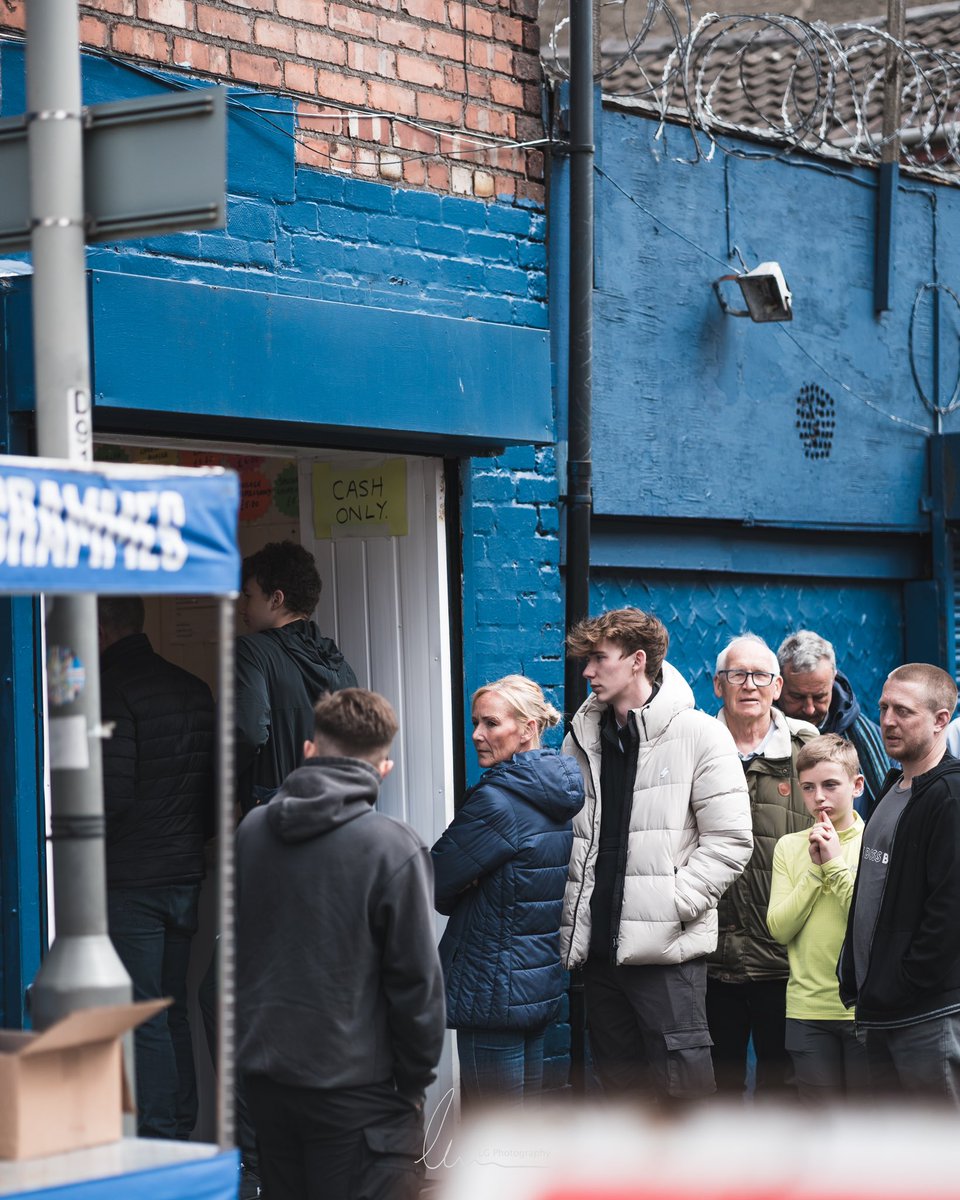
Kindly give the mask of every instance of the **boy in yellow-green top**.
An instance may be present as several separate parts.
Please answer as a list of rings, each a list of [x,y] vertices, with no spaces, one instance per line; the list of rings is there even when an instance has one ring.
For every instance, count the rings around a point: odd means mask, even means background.
[[[805,805],[815,821],[813,827],[781,837],[775,848],[767,923],[772,937],[787,947],[790,971],[786,1007],[786,1047],[792,1059],[799,1098],[806,1104],[815,1105],[865,1090],[867,1083],[865,1049],[856,1034],[852,1010],[847,1010],[840,1001],[836,966],[847,923],[859,856],[863,822],[852,806],[865,785],[854,746],[836,734],[827,734],[808,741],[797,755],[796,768]]]

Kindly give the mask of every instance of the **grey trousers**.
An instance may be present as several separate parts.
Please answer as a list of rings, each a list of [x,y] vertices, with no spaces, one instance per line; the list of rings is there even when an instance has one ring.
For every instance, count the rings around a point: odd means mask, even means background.
[[[945,1101],[960,1108],[960,1012],[898,1028],[865,1028],[865,1040],[871,1088],[876,1092],[889,1094],[911,1093]]]
[[[584,992],[592,1062],[605,1092],[612,1095],[637,1094],[662,1100],[693,1100],[715,1092],[710,1038],[705,1011],[706,964],[703,958],[677,965],[617,966],[598,960],[589,959],[584,969]]]
[[[810,1107],[838,1101],[847,1096],[863,1096],[869,1089],[867,1054],[862,1035],[858,1037],[854,1020],[807,1020],[786,1018],[785,1044],[794,1066],[794,1080],[801,1102]]]

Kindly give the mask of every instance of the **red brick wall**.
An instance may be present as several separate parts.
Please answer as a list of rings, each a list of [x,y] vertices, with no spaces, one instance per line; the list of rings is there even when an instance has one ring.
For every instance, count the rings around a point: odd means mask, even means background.
[[[94,0],[80,5],[82,44],[108,53],[294,96],[299,100],[299,162],[391,183],[483,198],[501,195],[543,199],[543,150],[476,144],[473,134],[488,135],[506,143],[541,139],[539,39],[535,0],[125,0]],[[0,0],[0,27],[23,29],[26,0]]]

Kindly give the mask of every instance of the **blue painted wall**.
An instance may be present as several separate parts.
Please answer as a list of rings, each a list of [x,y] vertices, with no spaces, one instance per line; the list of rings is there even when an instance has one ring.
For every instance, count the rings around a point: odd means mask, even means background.
[[[852,580],[844,582],[810,579],[798,584],[794,579],[708,574],[601,572],[592,580],[591,600],[594,610],[634,605],[656,614],[665,624],[670,635],[669,660],[692,685],[699,708],[714,714],[719,707],[712,685],[716,656],[732,637],[748,630],[759,635],[775,650],[785,636],[799,628],[813,628],[834,644],[839,666],[851,681],[865,714],[876,720],[879,695],[885,675],[902,661],[901,588],[895,583]]]
[[[671,659],[692,682],[700,706],[716,711],[711,679],[715,655],[730,637],[749,628],[775,645],[794,628],[812,627],[830,639],[868,714],[873,714],[882,679],[903,658],[906,625],[929,618],[904,604],[904,583],[930,577],[927,441],[936,424],[920,392],[947,403],[960,383],[960,308],[944,292],[938,354],[928,284],[937,281],[960,291],[960,192],[906,179],[901,188],[895,246],[893,308],[878,316],[873,309],[875,173],[805,160],[777,161],[747,142],[727,141],[738,153],[699,160],[688,129],[669,125],[658,140],[656,123],[608,106],[599,119],[597,160],[593,402],[594,520],[592,610],[636,603],[661,615],[672,635]],[[780,262],[795,300],[792,323],[763,325],[723,315],[712,285],[720,276],[740,269],[735,246],[751,268],[768,259]],[[563,246],[550,246],[557,275],[565,271]],[[729,301],[741,308],[737,285],[726,284]],[[953,414],[942,421],[946,431],[960,427]]]
[[[0,730],[4,731],[0,752],[0,1027],[21,1027],[25,1022],[25,989],[38,970],[45,933],[44,833],[42,811],[42,770],[40,762],[41,713],[32,699],[38,694],[40,669],[39,601],[32,597],[0,597]],[[8,384],[16,342],[9,339],[19,329],[15,320],[7,320],[15,297],[4,281],[0,281],[0,401]],[[23,454],[30,448],[22,421],[0,409],[0,453]]]
[[[935,427],[910,373],[911,340],[921,384],[932,395],[934,366],[930,295],[923,295],[911,337],[911,316],[918,287],[936,279],[960,290],[960,191],[907,181],[901,190],[895,244],[893,309],[877,317],[873,310],[875,172],[727,156],[697,161],[689,130],[671,125],[657,142],[656,124],[633,113],[604,109],[596,197],[597,220],[594,409],[595,504],[597,513],[877,530],[924,531],[925,435]],[[795,300],[793,323],[762,325],[722,314],[712,281],[740,267],[732,247],[738,247],[749,268],[770,259],[780,262]],[[804,443],[802,391],[813,385],[832,398],[827,456],[811,458]],[[941,397],[949,399],[958,381],[960,309],[946,298],[941,333]],[[736,284],[727,284],[732,302],[741,300]],[[747,155],[758,148],[741,142],[736,148]],[[944,427],[958,428],[956,415]]]
[[[549,701],[562,711],[564,612],[561,572],[556,463],[554,447],[514,447],[496,458],[471,460],[463,497],[465,711],[469,719],[469,697],[478,686],[510,673],[523,673],[542,685]],[[472,781],[480,775],[472,751],[468,750],[468,776]],[[558,745],[562,731],[558,728],[547,735],[546,744]]]
[[[233,88],[228,95],[228,217],[226,230],[176,234],[89,248],[88,263],[93,268],[350,303],[541,329],[547,327],[545,216],[532,202],[488,203],[468,198],[392,188],[380,183],[296,166],[293,104],[289,99]],[[206,85],[182,76],[125,66],[92,56],[83,57],[84,102],[89,104]],[[0,115],[20,113],[25,106],[22,47],[0,41]]]

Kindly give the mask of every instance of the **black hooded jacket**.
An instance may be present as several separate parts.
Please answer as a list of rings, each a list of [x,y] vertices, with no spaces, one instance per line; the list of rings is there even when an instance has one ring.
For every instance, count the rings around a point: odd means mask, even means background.
[[[120,639],[102,653],[100,665],[101,711],[104,722],[113,725],[112,736],[102,742],[104,795],[107,824],[106,842],[107,878],[109,886],[134,888],[199,882],[204,876],[203,842],[213,833],[215,734],[214,702],[209,688],[203,681],[155,653],[147,636],[140,632]]]
[[[314,1088],[348,1088],[393,1080],[400,1091],[416,1095],[433,1079],[443,1042],[445,1022],[443,983],[434,930],[432,871],[428,851],[410,826],[373,810],[380,779],[372,765],[350,758],[315,758],[294,771],[271,802],[252,810],[239,826],[237,837],[237,981],[238,1061],[242,1073],[266,1076],[279,1083]]]
[[[356,676],[333,640],[321,635],[316,623],[305,619],[238,638],[236,646],[236,767],[239,781],[237,799],[243,812],[266,792],[268,797],[301,762],[304,742],[314,735],[313,707],[322,694],[357,685]]]
[[[857,992],[852,933],[856,910],[858,883],[854,888],[847,929],[838,964],[841,1000],[849,1008],[855,1004],[858,1024],[886,1027],[913,1024],[928,1018],[960,1010],[960,778],[960,761],[947,754],[935,768],[913,780],[912,792],[896,828],[885,885],[871,945],[869,963],[862,989]],[[900,771],[890,771],[881,796],[899,776]]]

